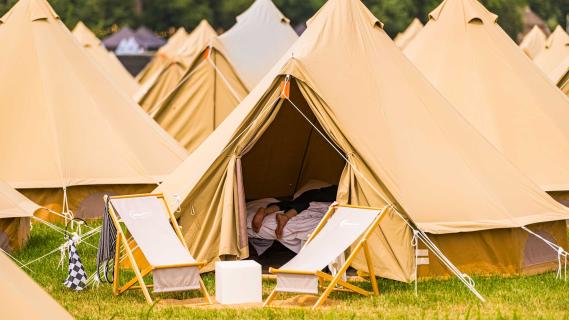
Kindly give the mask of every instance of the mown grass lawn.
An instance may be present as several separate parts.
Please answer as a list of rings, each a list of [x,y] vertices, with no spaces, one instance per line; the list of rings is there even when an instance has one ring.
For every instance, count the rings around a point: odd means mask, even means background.
[[[102,284],[96,288],[89,288],[83,292],[73,292],[62,285],[67,275],[67,260],[63,269],[58,268],[59,252],[31,265],[29,274],[39,283],[77,319],[280,319],[367,319],[390,318],[400,319],[411,318],[444,319],[569,319],[569,282],[555,279],[554,272],[536,276],[503,278],[499,277],[475,277],[477,289],[487,298],[487,303],[481,303],[456,280],[431,280],[419,282],[419,295],[415,296],[413,285],[380,279],[381,296],[368,298],[345,293],[331,294],[330,305],[318,311],[312,311],[308,308],[238,308],[208,309],[158,303],[153,306],[147,305],[140,291],[131,291],[114,298],[110,284]],[[43,225],[34,225],[31,238],[26,249],[16,255],[19,260],[25,262],[41,256],[63,243],[62,236]],[[83,244],[78,247],[82,261],[90,274],[95,270],[96,249]],[[186,293],[182,294],[161,296],[162,299],[184,299],[197,297],[197,294]],[[204,277],[210,293],[214,294],[214,274],[206,274]],[[264,282],[264,298],[268,295],[275,283],[268,280]],[[87,241],[96,246],[98,239],[98,235]]]

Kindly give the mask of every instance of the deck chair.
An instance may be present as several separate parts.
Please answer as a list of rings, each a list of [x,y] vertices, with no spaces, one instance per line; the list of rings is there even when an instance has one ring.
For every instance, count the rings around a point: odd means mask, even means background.
[[[269,272],[276,275],[277,285],[263,304],[268,307],[278,292],[284,292],[306,294],[319,294],[319,288],[325,289],[312,308],[315,309],[322,305],[332,291],[347,291],[361,294],[365,296],[372,294],[380,295],[374,271],[373,263],[367,243],[368,238],[378,227],[384,216],[385,209],[370,208],[333,204],[323,218],[302,249],[299,254],[279,269],[270,268]],[[361,251],[363,250],[367,264],[373,291],[372,293],[341,279],[353,260]],[[350,248],[354,244],[352,251],[338,271],[335,276],[320,271]],[[328,281],[328,286],[323,286]]]
[[[141,289],[148,303],[152,303],[153,301],[148,289],[152,287],[155,293],[186,291],[193,290],[200,290],[208,304],[211,304],[211,299],[200,276],[200,270],[207,262],[197,262],[191,255],[176,220],[169,208],[163,194],[142,194],[136,195],[108,197],[109,205],[109,214],[117,230],[116,247],[116,253],[114,263],[114,283],[113,292],[116,296],[130,289]],[[135,276],[121,287],[119,283],[121,245],[125,251],[134,272]],[[140,250],[149,265],[142,270],[138,266],[132,250]],[[143,278],[151,272],[153,276],[153,284],[146,285]],[[120,223],[123,223],[133,239],[127,239]]]

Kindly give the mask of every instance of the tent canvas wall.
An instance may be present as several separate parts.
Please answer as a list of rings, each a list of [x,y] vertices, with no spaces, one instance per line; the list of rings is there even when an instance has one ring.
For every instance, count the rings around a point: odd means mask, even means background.
[[[540,28],[536,24],[531,30],[528,34],[525,35],[520,45],[525,54],[533,60],[539,53],[545,49],[546,40],[546,36]]]
[[[17,251],[23,247],[29,236],[31,222],[30,219],[39,207],[35,204],[2,181],[0,181],[0,249],[8,252]]]
[[[139,89],[138,85],[127,70],[113,53],[107,51],[100,40],[95,35],[81,20],[75,27],[72,32],[75,37],[79,42],[104,71],[110,79],[118,85],[126,94],[131,95],[135,93]]]
[[[202,47],[199,51],[200,55],[194,60],[174,90],[165,97],[161,103],[156,105],[151,112],[155,120],[191,152],[222,122],[230,111],[239,103],[298,37],[289,24],[288,20],[270,0],[256,0],[252,6],[237,18],[237,23],[223,35],[211,40],[207,47]]]
[[[205,49],[193,63],[191,67],[184,73],[181,80],[169,94],[157,105],[150,112],[151,116],[184,147],[191,153],[225,118],[249,92],[231,64],[227,59],[221,46],[213,46]]]
[[[176,52],[176,57],[182,61],[189,66],[196,58],[201,52],[211,41],[211,40],[217,36],[216,32],[213,28],[207,21],[208,20],[202,19],[198,25],[190,34],[186,39],[181,45],[177,53]]]
[[[402,32],[397,34],[397,35],[394,39],[395,44],[399,47],[403,49],[420,33],[423,27],[422,23],[418,18],[414,18],[410,25]]]
[[[186,71],[187,67],[182,61],[176,59],[172,59],[164,65],[141,86],[137,92],[133,95],[133,99],[148,113],[152,110],[155,105],[161,103],[164,99],[177,85]]]
[[[0,253],[0,281],[2,284],[0,287],[0,299],[2,302],[2,319],[47,319],[70,320],[74,318],[36,283],[3,253]]]
[[[125,192],[136,188],[146,190],[180,164],[187,154],[184,149],[180,146],[125,94],[116,87],[79,44],[45,0],[21,0],[0,19],[0,39],[5,45],[0,53],[0,133],[5,139],[0,140],[0,149],[3,155],[0,160],[0,177],[16,189],[40,189],[39,195],[30,199],[43,206],[62,205],[61,190],[78,187],[84,190],[106,186],[114,188],[126,187]],[[53,202],[43,202],[49,198],[58,199]]]
[[[376,271],[381,277],[410,282],[414,277],[413,233],[402,217],[430,234],[453,235],[466,232],[475,239],[468,248],[469,256],[458,265],[493,264],[492,272],[499,272],[503,257],[509,251],[524,251],[523,247],[484,246],[484,233],[502,229],[511,230],[537,223],[568,219],[568,211],[517,170],[449,104],[402,54],[383,30],[382,25],[359,0],[329,0],[309,22],[307,30],[257,87],[246,97],[226,119],[155,191],[164,193],[173,208],[180,207],[180,221],[186,237],[192,239],[191,251],[194,256],[211,262],[229,257],[246,258],[248,249],[244,207],[246,199],[265,196],[290,196],[298,184],[292,183],[307,178],[339,179],[338,202],[348,204],[381,207],[391,203],[396,211],[386,217],[371,243]],[[479,261],[475,258],[481,252],[497,257],[495,261]],[[285,146],[286,136],[278,132],[279,128],[292,136]],[[365,263],[358,259],[356,267],[365,271]],[[312,135],[318,137],[321,143],[310,144]],[[510,239],[495,233],[500,241]],[[326,146],[326,152],[318,151],[318,147]],[[525,271],[521,265],[515,272]],[[556,259],[547,263],[556,265]],[[565,244],[562,237],[557,243]]]
[[[534,60],[534,61],[539,67],[555,84],[559,84],[560,80],[569,70],[569,60],[566,59],[569,57],[569,35],[559,24],[547,40],[546,45],[546,49],[541,52]]]
[[[523,53],[497,23],[497,17],[476,0],[446,0],[430,13],[430,20],[422,31],[406,49],[404,53],[465,118],[511,161],[541,187],[545,191],[569,191],[569,125],[564,119],[569,118],[569,101]]]
[[[226,32],[219,36],[218,40],[222,44],[228,59],[247,88],[251,90],[265,75],[298,38],[298,36],[290,25],[290,21],[275,5],[271,0],[256,0],[249,8],[236,18],[236,24]]]
[[[158,61],[159,65],[151,66],[154,70],[152,75],[148,77],[139,90],[133,97],[145,111],[150,113],[155,106],[161,104],[167,95],[176,88],[186,71],[202,49],[217,35],[213,29],[206,20],[202,20],[200,23],[184,41],[178,45],[177,51],[173,51],[169,54],[165,54],[160,57]]]
[[[184,28],[180,27],[168,40],[166,44],[159,49],[156,54],[153,58],[137,76],[136,79],[140,84],[143,84],[168,61],[171,57],[175,55],[182,45],[187,38],[188,34]]]

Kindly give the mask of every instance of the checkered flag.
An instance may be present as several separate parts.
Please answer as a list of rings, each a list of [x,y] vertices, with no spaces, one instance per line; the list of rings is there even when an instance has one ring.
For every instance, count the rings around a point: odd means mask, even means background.
[[[68,246],[69,258],[68,277],[64,283],[65,286],[76,291],[80,291],[86,288],[87,284],[87,278],[86,273],[80,259],[79,255],[78,255],[75,242],[73,240],[69,240]]]

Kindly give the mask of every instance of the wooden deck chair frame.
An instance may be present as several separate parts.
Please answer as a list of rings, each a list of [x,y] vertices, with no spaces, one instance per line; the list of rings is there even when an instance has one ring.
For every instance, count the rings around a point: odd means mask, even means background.
[[[114,271],[113,294],[116,296],[121,294],[128,290],[137,289],[141,289],[146,300],[150,304],[154,303],[148,288],[153,288],[153,284],[145,284],[144,277],[154,270],[161,269],[165,269],[181,267],[195,267],[202,268],[208,263],[204,261],[198,261],[193,263],[170,265],[150,266],[142,270],[139,268],[134,255],[134,250],[140,250],[137,245],[131,247],[128,240],[121,227],[121,222],[112,205],[109,205],[109,214],[117,230],[116,239],[116,250],[114,262]],[[116,199],[150,197],[156,197],[162,200],[168,214],[170,222],[176,234],[186,249],[188,249],[187,244],[180,230],[180,228],[175,217],[172,213],[163,194],[134,194],[136,195],[114,196],[108,197],[109,200]],[[121,245],[125,251],[135,275],[135,276],[120,287],[119,281],[121,250]],[[200,276],[200,291],[203,295],[207,304],[212,304],[212,300],[208,293],[204,283]],[[104,200],[107,201],[107,195]],[[135,239],[131,240],[135,243]]]
[[[384,216],[386,208],[382,209],[378,208],[359,206],[334,204],[329,209],[307,241],[305,245],[312,241],[324,227],[337,209],[339,207],[378,210],[383,211],[374,220],[366,230],[349,255],[335,276],[326,273],[321,271],[312,272],[269,268],[269,272],[273,274],[313,275],[318,277],[319,285],[319,289],[325,289],[311,309],[315,310],[322,305],[333,291],[340,291],[357,293],[365,296],[376,295],[380,294],[375,273],[372,259],[368,244],[368,239],[378,227]],[[371,292],[342,280],[342,276],[347,270],[355,258],[363,249],[369,272],[369,275],[373,290]],[[276,287],[269,295],[262,306],[269,306],[278,293]],[[329,282],[327,286],[324,285],[327,280]],[[339,289],[337,285],[344,287]]]

